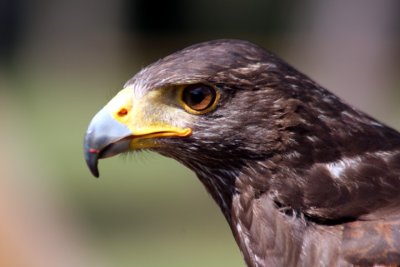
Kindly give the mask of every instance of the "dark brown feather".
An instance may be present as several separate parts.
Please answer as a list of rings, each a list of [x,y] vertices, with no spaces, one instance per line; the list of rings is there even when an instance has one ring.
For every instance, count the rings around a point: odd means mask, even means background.
[[[217,86],[221,93],[221,100],[214,112],[196,117],[190,126],[193,130],[192,136],[182,139],[162,139],[164,146],[153,150],[176,159],[195,171],[202,182],[221,208],[244,255],[247,265],[252,267],[273,266],[386,266],[400,265],[400,136],[398,132],[350,106],[303,74],[272,54],[248,42],[233,40],[218,40],[192,46],[160,60],[144,69],[127,83],[141,85],[139,89],[145,91],[167,86],[197,82],[206,82]]]

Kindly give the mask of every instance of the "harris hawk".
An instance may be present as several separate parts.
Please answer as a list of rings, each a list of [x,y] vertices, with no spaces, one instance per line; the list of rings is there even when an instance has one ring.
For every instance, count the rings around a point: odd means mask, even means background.
[[[351,106],[273,54],[247,41],[233,40],[215,40],[194,45],[163,58],[143,69],[127,82],[122,90],[94,116],[88,128],[84,142],[85,159],[94,176],[98,176],[97,160],[129,151],[147,149],[175,159],[194,171],[221,209],[244,256],[245,261],[249,267],[280,266],[400,266],[400,133]]]

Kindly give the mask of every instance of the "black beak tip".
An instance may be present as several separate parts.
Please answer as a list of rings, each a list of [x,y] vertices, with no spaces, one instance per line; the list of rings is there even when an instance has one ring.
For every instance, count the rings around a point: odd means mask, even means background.
[[[97,178],[99,177],[98,164],[98,160],[99,156],[97,151],[91,151],[91,149],[85,151],[85,158],[87,165],[93,176],[94,176]]]
[[[98,168],[96,163],[96,166],[89,167],[92,174],[95,178],[99,178],[99,173]]]

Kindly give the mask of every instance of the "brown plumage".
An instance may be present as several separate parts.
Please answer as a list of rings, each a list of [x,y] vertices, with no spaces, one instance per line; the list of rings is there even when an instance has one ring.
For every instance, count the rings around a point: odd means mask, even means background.
[[[158,61],[142,70],[127,83],[136,99],[161,88],[173,88],[190,84],[205,84],[215,87],[219,96],[215,108],[203,114],[186,114],[179,122],[182,108],[169,101],[164,102],[180,112],[169,114],[177,125],[192,129],[190,134],[178,137],[157,137],[147,148],[178,160],[194,171],[220,207],[226,218],[248,265],[252,267],[275,266],[393,266],[400,265],[400,133],[352,107],[274,55],[249,42],[234,40],[217,40],[194,45]],[[97,159],[115,154],[112,150],[120,140],[127,140],[126,136],[122,139],[98,143],[99,137],[92,133],[97,129],[92,122],[85,140],[85,153],[89,165],[96,174]],[[159,102],[153,103],[152,110],[157,115]]]

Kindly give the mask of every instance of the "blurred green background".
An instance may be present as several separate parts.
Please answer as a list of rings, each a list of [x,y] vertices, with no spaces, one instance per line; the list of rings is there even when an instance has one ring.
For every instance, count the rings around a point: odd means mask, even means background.
[[[14,267],[105,266],[109,267],[148,266],[244,266],[243,260],[223,216],[192,172],[172,160],[150,153],[143,153],[128,157],[117,157],[100,162],[101,179],[94,179],[86,168],[82,150],[83,135],[92,116],[141,68],[163,56],[197,42],[220,38],[237,38],[252,41],[274,52],[349,102],[400,130],[399,108],[400,92],[400,13],[399,2],[394,0],[374,1],[280,1],[264,0],[242,1],[236,0],[174,1],[120,0],[109,1],[79,0],[30,1],[26,0],[0,0],[0,267]]]

